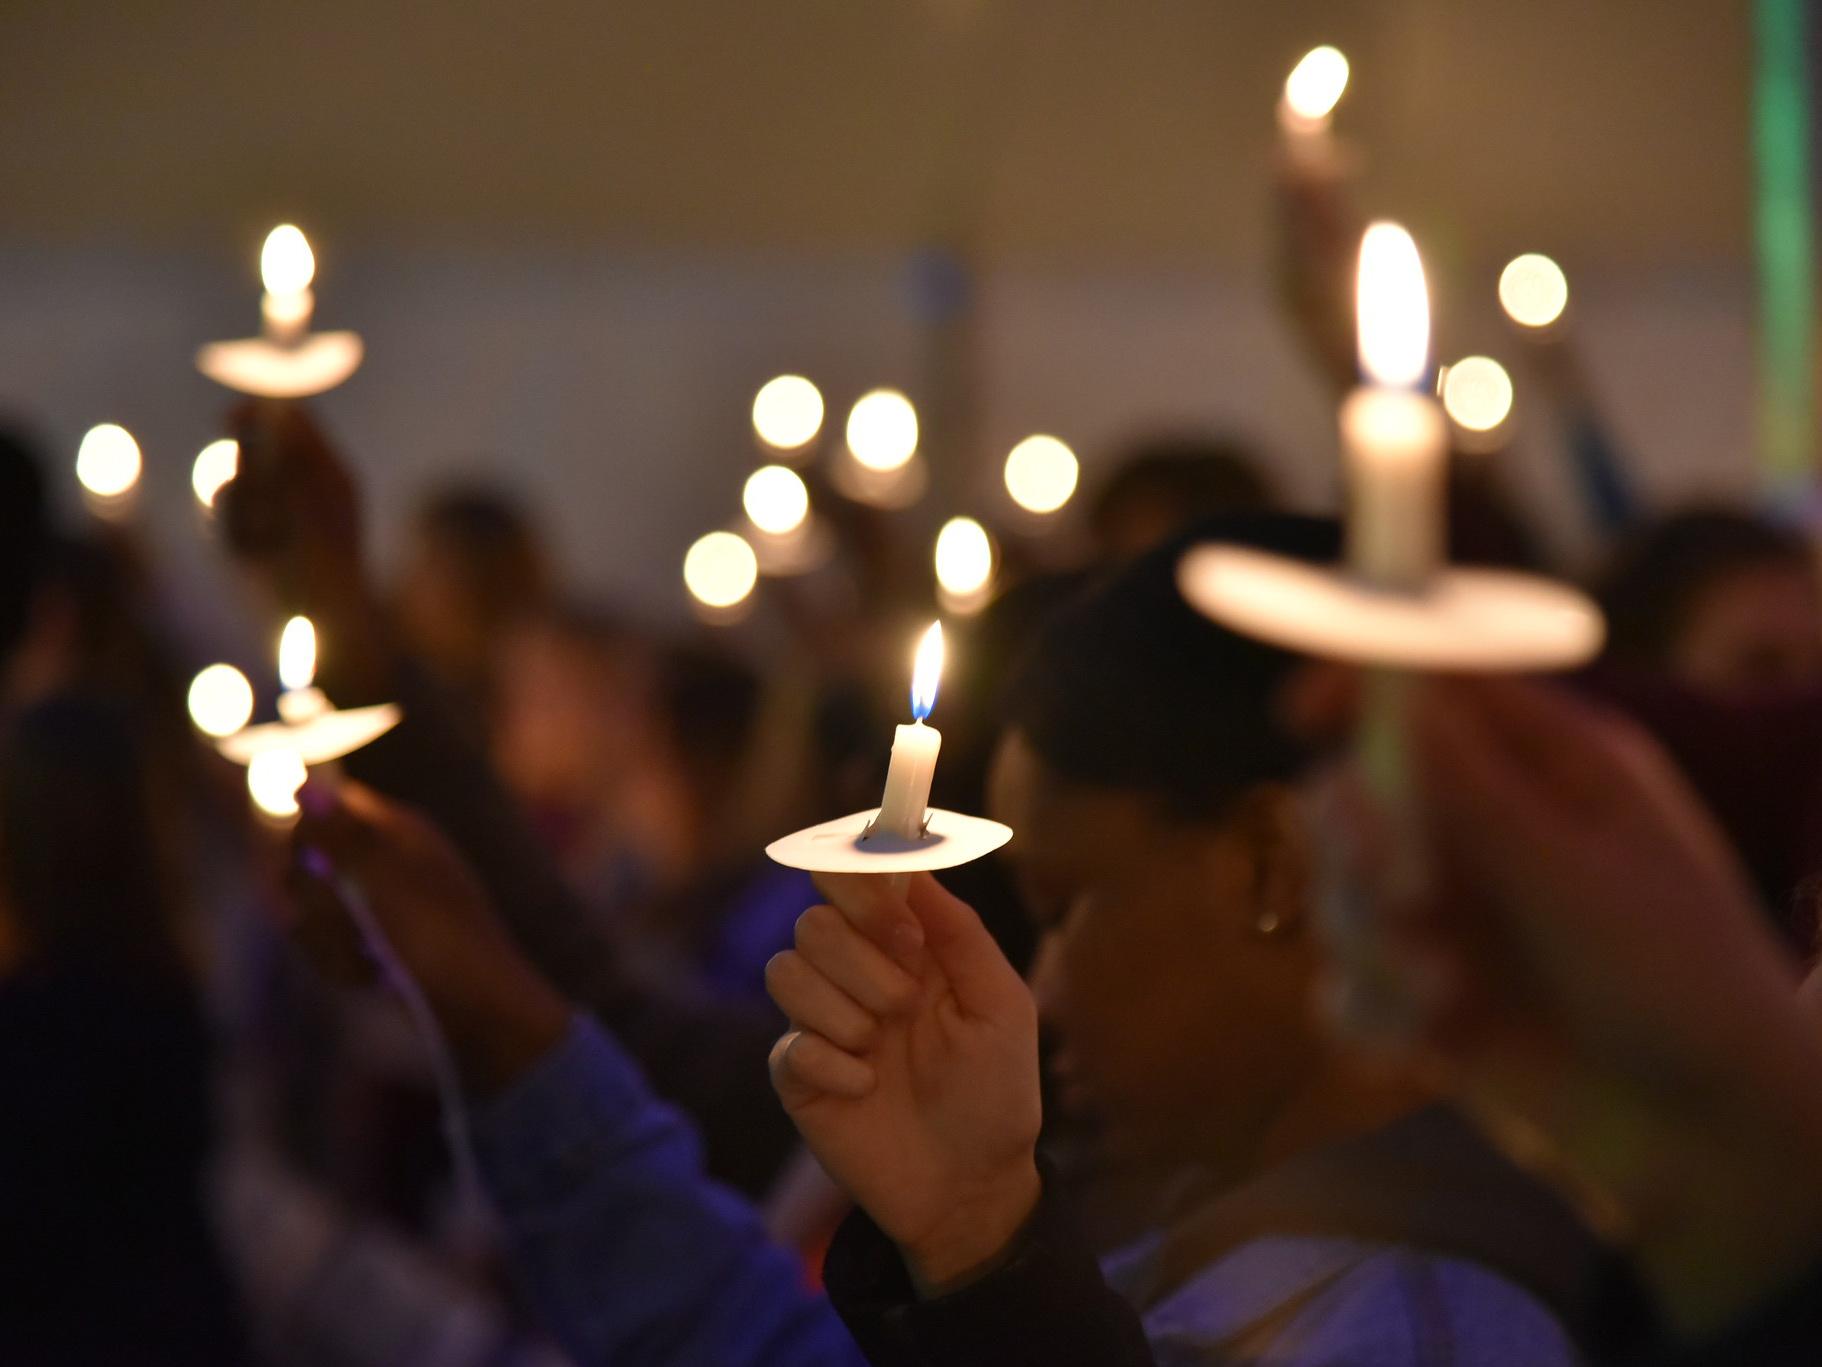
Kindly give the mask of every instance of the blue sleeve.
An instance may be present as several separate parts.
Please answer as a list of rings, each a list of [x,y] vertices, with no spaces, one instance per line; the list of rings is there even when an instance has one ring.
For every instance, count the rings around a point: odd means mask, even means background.
[[[1473,1363],[1480,1367],[1574,1367],[1581,1360],[1560,1323],[1531,1295],[1479,1265],[1398,1248],[1364,1253],[1345,1241],[1272,1237],[1245,1245],[1146,1313],[1146,1327],[1160,1367],[1399,1367],[1416,1367],[1439,1362]]]
[[[476,1151],[521,1275],[548,1326],[581,1367],[682,1367],[852,1367],[864,1359],[827,1301],[807,1287],[799,1260],[770,1241],[754,1209],[704,1176],[697,1139],[685,1121],[650,1094],[637,1068],[592,1019],[578,1015],[564,1041],[509,1090],[478,1109],[472,1118]]]

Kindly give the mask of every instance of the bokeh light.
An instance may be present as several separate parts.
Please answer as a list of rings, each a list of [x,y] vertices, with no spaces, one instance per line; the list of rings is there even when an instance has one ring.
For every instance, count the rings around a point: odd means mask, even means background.
[[[808,444],[820,431],[824,416],[824,403],[818,388],[807,378],[797,375],[780,375],[764,384],[755,395],[752,408],[752,422],[757,435],[766,445],[781,451],[795,450]]]
[[[685,585],[692,597],[705,606],[718,609],[730,608],[744,601],[752,592],[758,577],[757,559],[751,545],[735,532],[716,531],[699,538],[686,553],[683,568]]]
[[[994,554],[991,538],[979,522],[969,517],[955,517],[943,526],[936,540],[934,555],[935,574],[939,585],[946,593],[963,598],[979,593],[987,587],[993,574]]]
[[[192,485],[196,498],[206,508],[212,509],[220,492],[238,473],[239,444],[231,439],[220,439],[207,444],[199,453],[192,468]]]
[[[1345,56],[1333,46],[1322,45],[1306,53],[1287,78],[1284,93],[1285,103],[1298,118],[1315,124],[1328,117],[1345,91],[1349,77],[1349,65]]]
[[[1568,287],[1565,273],[1554,260],[1542,254],[1530,253],[1515,258],[1503,269],[1498,284],[1498,295],[1502,308],[1515,323],[1528,328],[1546,328],[1562,317],[1568,301]]]
[[[188,713],[197,728],[210,736],[221,737],[233,734],[246,726],[252,715],[254,704],[253,690],[245,675],[232,665],[216,662],[199,671],[192,680],[187,695]]]
[[[81,441],[76,460],[76,476],[83,488],[100,498],[114,498],[125,494],[135,486],[142,472],[142,458],[138,444],[128,431],[116,424],[108,423],[92,427]]]
[[[781,465],[768,465],[755,470],[748,478],[743,488],[742,503],[748,518],[762,532],[776,536],[788,535],[802,525],[809,512],[809,496],[804,480],[793,471]]]
[[[849,450],[859,464],[875,471],[890,471],[906,465],[917,449],[918,425],[915,408],[903,393],[889,389],[876,389],[862,396],[851,409],[846,426],[846,437]]]
[[[264,751],[254,755],[247,768],[247,786],[252,799],[260,811],[271,817],[282,819],[296,816],[300,810],[295,796],[307,778],[306,765],[296,750],[282,748]]]
[[[1014,446],[1005,463],[1004,478],[1009,495],[1020,507],[1034,514],[1051,514],[1062,508],[1074,494],[1079,478],[1079,462],[1069,446],[1056,437],[1040,434],[1027,437]]]
[[[271,230],[264,242],[261,254],[261,278],[267,292],[275,294],[294,294],[309,288],[314,278],[315,264],[313,252],[303,232],[293,224],[283,224]]]
[[[1488,432],[1498,427],[1511,413],[1514,397],[1514,386],[1509,374],[1499,362],[1487,356],[1469,356],[1450,365],[1442,377],[1441,396],[1444,407],[1451,420],[1471,432]]]
[[[1410,386],[1421,382],[1427,360],[1429,332],[1429,308],[1422,263],[1415,243],[1408,231],[1396,223],[1384,221],[1373,223],[1364,234],[1360,250],[1357,283],[1357,318],[1359,354],[1362,368],[1374,383],[1383,386]]]

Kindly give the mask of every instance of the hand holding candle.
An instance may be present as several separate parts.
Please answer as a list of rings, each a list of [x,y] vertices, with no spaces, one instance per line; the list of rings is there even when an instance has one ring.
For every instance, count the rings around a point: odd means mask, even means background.
[[[336,710],[322,690],[314,686],[317,637],[308,617],[292,617],[281,635],[278,670],[285,688],[277,703],[281,721],[243,728],[218,740],[216,748],[227,759],[247,766],[249,791],[260,811],[274,818],[287,819],[297,815],[295,795],[306,778],[306,766],[326,766],[380,737],[402,719],[396,704]]]

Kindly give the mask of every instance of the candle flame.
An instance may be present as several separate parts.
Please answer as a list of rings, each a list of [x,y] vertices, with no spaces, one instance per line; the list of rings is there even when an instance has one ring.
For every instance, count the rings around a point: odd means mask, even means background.
[[[231,664],[218,663],[207,666],[194,677],[187,693],[187,707],[193,723],[206,734],[216,737],[231,735],[244,728],[254,712],[254,698],[251,685],[243,674]]]
[[[752,423],[760,439],[775,449],[790,451],[806,446],[821,429],[824,416],[824,402],[815,384],[803,376],[787,374],[776,377],[762,386],[755,396],[752,408]]]
[[[918,423],[915,408],[903,393],[889,389],[875,389],[862,396],[850,410],[846,428],[847,443],[854,460],[867,469],[880,472],[895,471],[909,462],[915,453],[918,441]]]
[[[280,681],[287,690],[299,690],[311,686],[316,668],[317,644],[315,630],[310,620],[304,616],[295,616],[287,622],[281,635],[278,658]]]
[[[1346,57],[1334,46],[1324,45],[1313,49],[1301,59],[1286,80],[1284,94],[1286,105],[1301,119],[1313,123],[1327,119],[1342,96],[1348,83],[1350,71]]]
[[[238,473],[239,444],[231,439],[218,439],[203,447],[193,464],[192,485],[195,495],[204,508],[212,509],[220,492]]]
[[[308,289],[314,278],[315,266],[314,255],[303,232],[293,224],[282,224],[271,231],[265,240],[261,255],[261,275],[265,290],[273,294],[296,294]]]
[[[76,475],[79,482],[89,493],[105,499],[116,498],[126,494],[138,483],[142,469],[142,457],[138,444],[129,432],[118,424],[104,423],[90,429],[81,441],[76,460]]]
[[[1502,306],[1509,317],[1522,326],[1542,329],[1554,324],[1562,315],[1568,302],[1568,284],[1562,268],[1550,257],[1537,253],[1527,253],[1511,260],[1502,271],[1498,284],[1498,295]]]
[[[911,690],[911,704],[914,718],[921,722],[929,716],[934,707],[944,663],[945,651],[941,622],[937,621],[923,634],[916,652]]]
[[[1357,280],[1357,321],[1359,354],[1362,367],[1371,382],[1384,386],[1414,386],[1422,380],[1427,358],[1429,331],[1429,310],[1422,263],[1412,237],[1401,225],[1384,221],[1370,225],[1361,242]]]

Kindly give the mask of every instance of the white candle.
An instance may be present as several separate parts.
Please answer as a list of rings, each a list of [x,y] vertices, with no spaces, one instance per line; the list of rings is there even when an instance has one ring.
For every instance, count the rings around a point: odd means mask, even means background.
[[[261,254],[261,273],[265,291],[261,303],[263,330],[268,341],[281,346],[294,346],[307,333],[314,308],[314,297],[310,288],[314,275],[314,256],[303,233],[295,225],[285,224],[273,229],[266,238]]]
[[[874,824],[879,831],[915,840],[923,834],[936,760],[941,746],[941,733],[924,723],[935,701],[944,655],[941,622],[933,623],[919,644],[913,673],[912,704],[914,723],[896,728],[882,805]]]
[[[1387,588],[1409,590],[1422,586],[1443,562],[1447,433],[1442,410],[1432,397],[1418,389],[1427,365],[1428,307],[1421,261],[1410,235],[1399,225],[1381,222],[1367,229],[1360,252],[1357,298],[1360,359],[1368,381],[1346,399],[1339,414],[1347,491],[1348,560],[1352,569],[1362,580]]]

